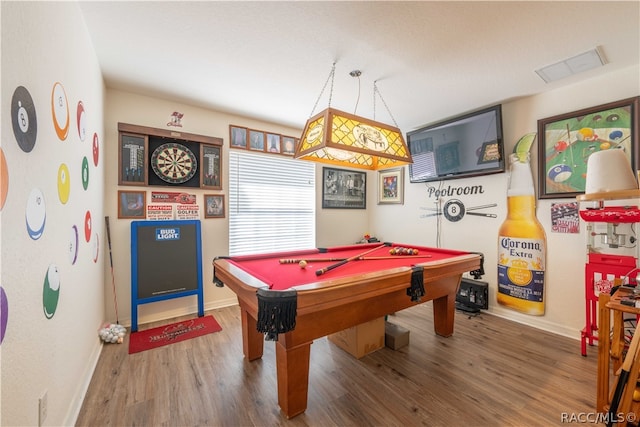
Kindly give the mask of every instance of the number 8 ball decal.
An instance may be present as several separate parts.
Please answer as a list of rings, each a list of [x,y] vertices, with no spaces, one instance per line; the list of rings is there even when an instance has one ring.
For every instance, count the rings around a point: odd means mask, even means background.
[[[460,200],[454,199],[446,202],[443,208],[443,214],[448,221],[455,222],[460,221],[464,217],[465,213],[465,206]]]
[[[177,143],[166,143],[155,149],[151,157],[151,165],[154,172],[159,178],[168,183],[177,184],[185,183],[194,176],[197,170],[197,159],[193,152],[185,146]]]
[[[498,206],[495,204],[490,204],[477,206],[466,208],[463,203],[463,202],[457,199],[451,199],[446,202],[442,209],[442,213],[439,209],[427,208],[420,208],[429,211],[435,211],[435,213],[425,214],[420,216],[421,218],[442,215],[451,222],[458,222],[466,215],[472,215],[492,218],[496,218],[497,214],[476,212],[470,212],[476,210]]]

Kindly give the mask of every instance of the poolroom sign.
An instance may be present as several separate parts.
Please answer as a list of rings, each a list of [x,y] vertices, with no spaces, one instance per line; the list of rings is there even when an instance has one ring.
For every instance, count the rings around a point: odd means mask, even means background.
[[[424,210],[432,211],[433,213],[420,215],[421,218],[442,215],[451,222],[459,222],[465,215],[472,215],[490,218],[496,218],[497,214],[481,212],[471,212],[473,211],[486,208],[497,207],[496,203],[477,206],[466,207],[462,201],[458,199],[452,198],[445,202],[442,208],[420,208]],[[452,186],[450,185],[445,188],[439,189],[430,186],[427,191],[428,197],[438,199],[442,197],[448,197],[468,195],[484,194],[484,189],[482,185],[464,186]]]

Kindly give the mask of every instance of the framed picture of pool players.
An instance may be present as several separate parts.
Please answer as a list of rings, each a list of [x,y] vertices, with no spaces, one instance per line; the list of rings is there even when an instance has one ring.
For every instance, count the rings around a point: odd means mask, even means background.
[[[633,170],[638,167],[639,109],[639,96],[538,120],[538,163],[539,199],[564,198],[571,198],[585,192],[587,165],[588,157],[594,153],[606,150],[620,150],[624,152]]]
[[[322,208],[366,209],[366,173],[354,171],[323,167],[323,185]]]
[[[404,168],[400,168],[394,169],[380,171],[378,177],[378,204],[403,204],[403,192],[404,194],[403,182]]]

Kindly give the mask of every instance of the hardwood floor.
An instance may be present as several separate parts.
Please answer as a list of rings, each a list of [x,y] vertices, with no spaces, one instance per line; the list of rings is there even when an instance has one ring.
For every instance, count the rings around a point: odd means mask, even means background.
[[[591,413],[595,411],[597,351],[592,346],[587,357],[580,356],[580,342],[485,314],[473,317],[457,312],[454,336],[447,338],[436,336],[433,331],[431,302],[389,316],[388,320],[410,330],[410,345],[396,351],[385,348],[358,360],[323,338],[314,342],[311,348],[308,407],[305,413],[288,420],[281,414],[277,402],[275,356],[274,343],[266,342],[263,359],[253,362],[245,361],[242,354],[240,312],[237,306],[210,311],[224,329],[220,332],[132,355],[128,355],[128,334],[125,343],[105,345],[77,421],[78,426],[450,426],[533,426],[560,425],[564,414]],[[167,322],[142,326],[141,330],[171,322]]]

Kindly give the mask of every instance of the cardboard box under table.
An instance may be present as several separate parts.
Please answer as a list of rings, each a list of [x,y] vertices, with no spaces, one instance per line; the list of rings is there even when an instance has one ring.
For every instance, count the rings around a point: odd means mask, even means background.
[[[409,330],[393,323],[385,321],[385,346],[394,350],[397,350],[408,345],[409,343]]]
[[[346,351],[358,359],[385,346],[385,324],[384,317],[382,317],[341,331],[328,336],[329,341]]]

